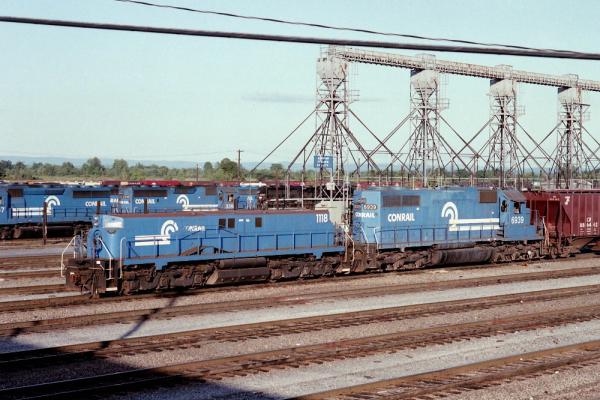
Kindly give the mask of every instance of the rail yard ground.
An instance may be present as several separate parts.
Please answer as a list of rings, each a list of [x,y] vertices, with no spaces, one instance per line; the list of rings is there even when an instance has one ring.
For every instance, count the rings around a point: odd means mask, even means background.
[[[46,248],[28,242],[0,249],[0,368],[1,372],[0,397],[10,399],[37,397],[76,398],[90,395],[122,399],[297,398],[433,398],[437,396],[452,399],[593,399],[600,380],[600,257],[593,254],[539,262],[429,269],[404,273],[390,273],[305,281],[212,288],[204,290],[97,299],[62,289],[59,267],[60,258],[55,249],[60,243],[54,243]]]

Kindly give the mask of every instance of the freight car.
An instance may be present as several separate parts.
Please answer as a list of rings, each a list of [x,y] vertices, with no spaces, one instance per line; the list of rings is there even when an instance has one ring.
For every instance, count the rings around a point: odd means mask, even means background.
[[[586,189],[565,190],[551,190],[527,192],[523,193],[527,201],[527,206],[543,218],[542,222],[544,226],[545,240],[550,245],[549,250],[550,257],[563,256],[578,252],[586,246],[592,246],[600,240],[600,190]]]
[[[98,293],[109,291],[124,293],[162,288],[210,285],[234,282],[277,280],[367,272],[378,272],[408,269],[437,265],[541,258],[546,254],[543,227],[526,205],[526,198],[518,191],[465,189],[429,189],[372,188],[355,192],[350,222],[334,224],[328,211],[254,211],[248,210],[162,214],[99,216],[85,241],[77,241],[76,257],[62,265],[68,286]]]
[[[44,221],[44,213],[46,214],[47,228],[51,230],[61,230],[72,231],[87,224],[91,224],[92,218],[95,214],[111,212],[111,197],[117,192],[115,187],[48,184],[37,185],[3,184],[0,187],[0,239],[18,238],[28,233],[41,232]]]

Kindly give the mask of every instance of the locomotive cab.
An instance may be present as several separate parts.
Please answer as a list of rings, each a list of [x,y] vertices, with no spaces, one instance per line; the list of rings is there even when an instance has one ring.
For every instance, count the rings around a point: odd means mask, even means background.
[[[535,214],[532,219],[531,210],[527,207],[526,198],[521,192],[514,190],[498,190],[498,200],[499,210],[500,228],[497,233],[501,237],[508,237],[513,240],[522,241],[534,240],[538,239],[537,230],[538,232],[538,222]]]

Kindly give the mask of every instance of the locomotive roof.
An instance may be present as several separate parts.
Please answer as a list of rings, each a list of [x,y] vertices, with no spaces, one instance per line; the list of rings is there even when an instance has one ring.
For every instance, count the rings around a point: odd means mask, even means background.
[[[513,201],[520,202],[525,202],[526,200],[525,196],[519,191],[517,190],[505,190],[507,189],[501,191],[506,195],[508,199]]]
[[[91,185],[71,184],[49,183],[37,183],[33,184],[21,183],[0,183],[0,188],[9,189],[42,189],[47,188],[60,189],[64,189],[68,188],[94,190],[111,189],[115,187],[111,186]]]
[[[302,210],[298,209],[276,210],[271,209],[267,210],[259,210],[240,209],[236,210],[226,210],[204,211],[186,211],[151,213],[134,213],[112,214],[109,215],[125,218],[142,218],[152,216],[161,217],[194,216],[204,216],[227,215],[246,215],[250,214],[255,215],[269,215],[292,214],[314,214],[316,213],[325,212],[325,210]]]

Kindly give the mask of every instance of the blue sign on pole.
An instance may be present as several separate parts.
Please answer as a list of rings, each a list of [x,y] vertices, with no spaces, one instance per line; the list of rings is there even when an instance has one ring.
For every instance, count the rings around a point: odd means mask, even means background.
[[[314,158],[314,168],[333,168],[333,156],[325,156],[315,155]]]

